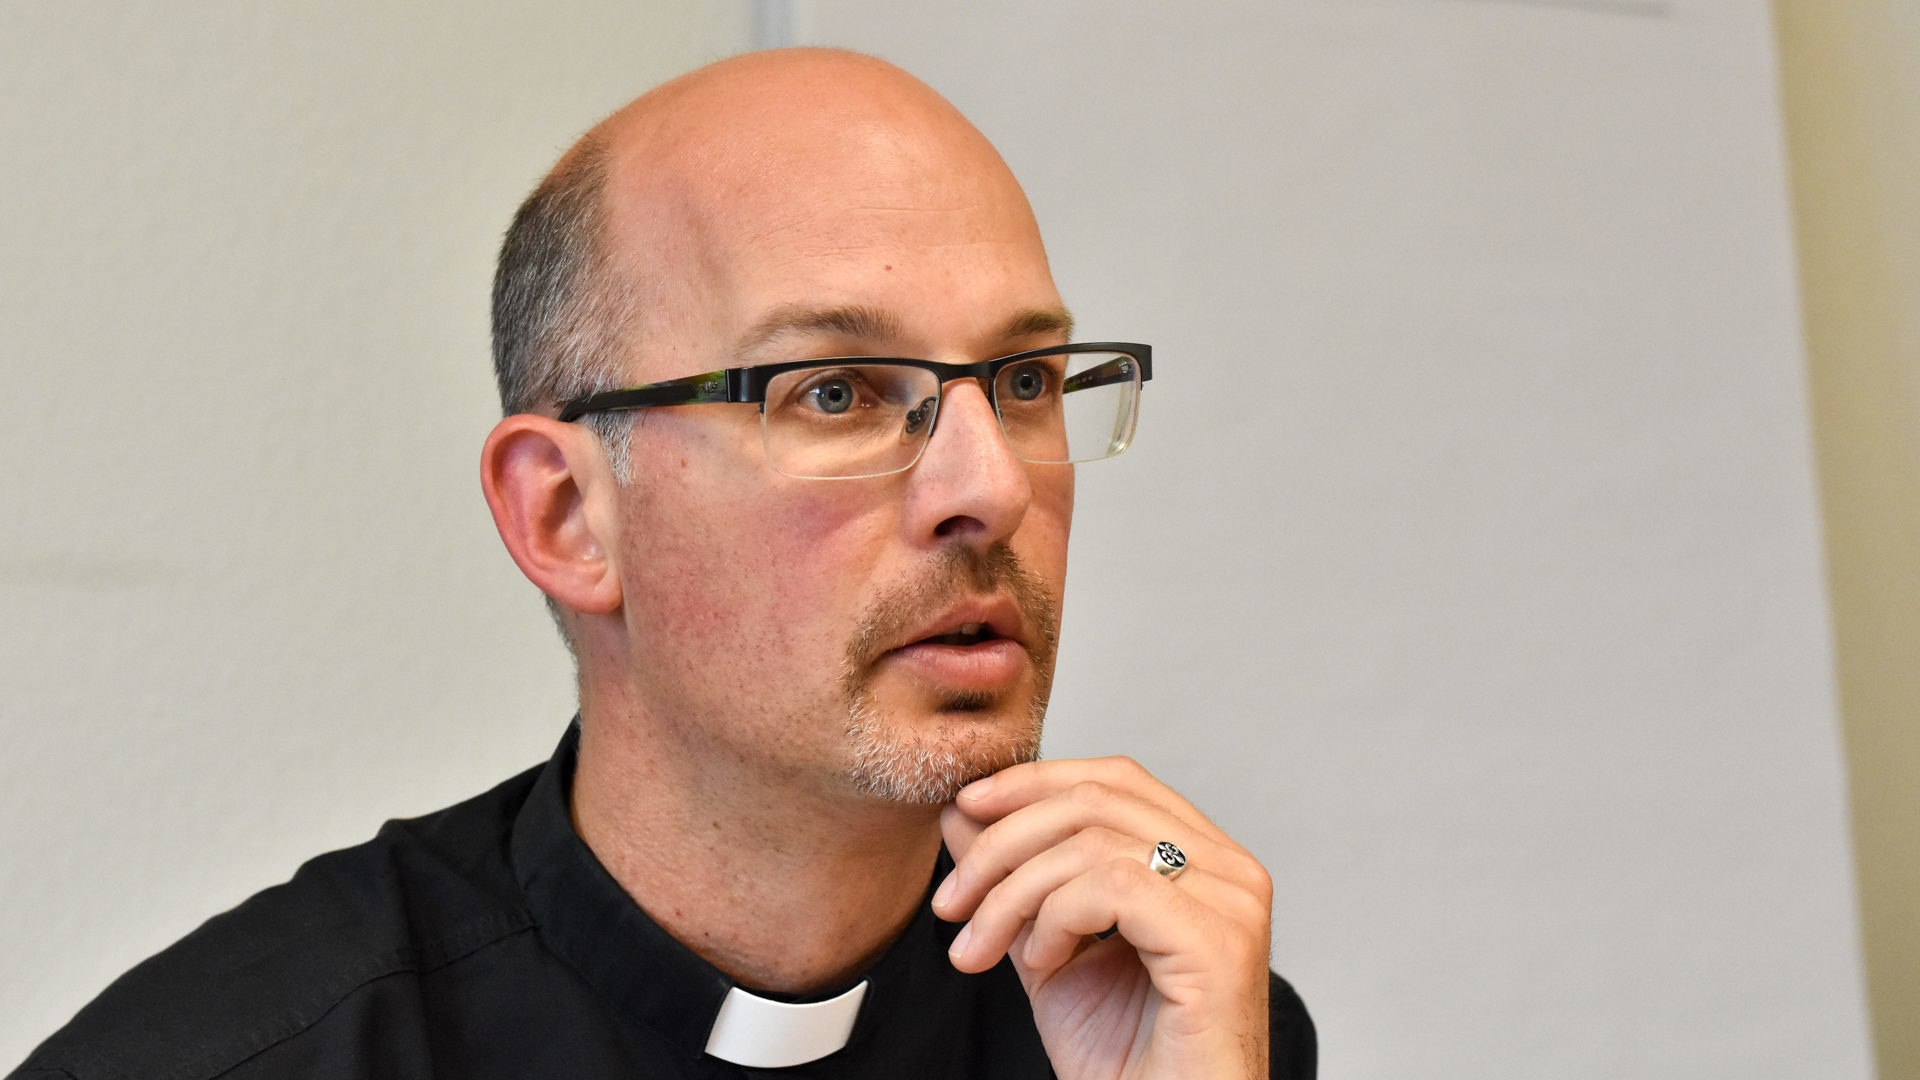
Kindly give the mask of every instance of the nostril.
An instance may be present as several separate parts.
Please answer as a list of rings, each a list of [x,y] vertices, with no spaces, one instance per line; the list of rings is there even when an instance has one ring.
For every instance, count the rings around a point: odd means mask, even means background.
[[[934,535],[944,538],[962,536],[977,532],[984,532],[986,528],[985,524],[977,518],[966,515],[954,515],[943,520],[934,528]]]

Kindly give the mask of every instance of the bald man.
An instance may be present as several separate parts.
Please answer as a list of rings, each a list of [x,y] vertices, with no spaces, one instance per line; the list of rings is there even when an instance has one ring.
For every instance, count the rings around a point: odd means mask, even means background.
[[[547,596],[579,668],[579,714],[550,762],[448,811],[389,825],[369,844],[321,857],[122,978],[34,1055],[17,1076],[107,1077],[1311,1076],[1313,1031],[1295,995],[1267,969],[1271,880],[1258,862],[1195,808],[1130,760],[1035,761],[1053,668],[1076,466],[1126,448],[1152,352],[1129,342],[1076,343],[1023,192],[988,142],[931,89],[878,60],[834,51],[793,50],[736,57],[662,85],[591,130],[523,205],[504,243],[495,295],[495,361],[506,414],[482,450],[482,487],[510,557]]]

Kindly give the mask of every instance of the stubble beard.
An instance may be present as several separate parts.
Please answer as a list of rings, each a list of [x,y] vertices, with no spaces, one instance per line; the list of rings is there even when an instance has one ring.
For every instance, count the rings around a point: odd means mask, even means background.
[[[861,632],[848,647],[842,683],[848,713],[849,781],[856,791],[892,802],[936,805],[951,801],[966,784],[1010,766],[1037,759],[1057,647],[1059,604],[1044,582],[1021,565],[1009,546],[997,543],[983,553],[964,547],[948,549],[934,575],[880,597],[864,614]],[[954,693],[941,700],[930,731],[884,712],[873,688],[875,665],[889,644],[936,617],[967,589],[978,594],[1009,593],[1021,610],[1029,638],[1028,653],[1035,681],[1018,726],[966,719],[1003,704],[998,694]]]

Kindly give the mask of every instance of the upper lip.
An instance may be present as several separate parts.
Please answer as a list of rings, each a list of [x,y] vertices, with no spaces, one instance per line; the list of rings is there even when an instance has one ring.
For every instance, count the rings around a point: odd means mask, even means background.
[[[1026,646],[1024,622],[1018,605],[1007,595],[968,598],[954,604],[907,634],[899,647],[913,645],[931,638],[958,632],[970,624],[979,624],[995,638],[1008,638]]]

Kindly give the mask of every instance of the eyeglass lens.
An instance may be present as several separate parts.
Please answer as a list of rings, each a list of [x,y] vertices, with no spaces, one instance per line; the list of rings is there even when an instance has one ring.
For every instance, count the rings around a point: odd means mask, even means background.
[[[881,475],[906,469],[916,461],[934,425],[940,394],[939,376],[924,368],[897,364],[834,364],[785,372],[771,379],[764,399],[763,436],[770,461],[777,471],[794,477],[833,478]],[[1099,459],[1122,452],[1130,442],[1136,418],[1140,377],[1134,359],[1123,352],[1088,352],[1034,357],[1000,369],[993,383],[993,400],[1011,450],[1020,458],[1031,463],[1067,463]]]

